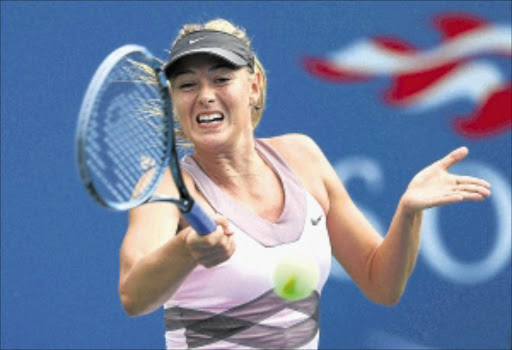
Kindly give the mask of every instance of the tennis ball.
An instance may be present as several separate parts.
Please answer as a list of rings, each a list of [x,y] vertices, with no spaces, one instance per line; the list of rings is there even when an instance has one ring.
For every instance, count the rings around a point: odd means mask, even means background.
[[[319,279],[319,273],[317,264],[310,256],[304,253],[294,252],[287,255],[278,262],[275,267],[272,278],[274,292],[283,299],[293,301],[304,299],[310,295],[316,287]]]

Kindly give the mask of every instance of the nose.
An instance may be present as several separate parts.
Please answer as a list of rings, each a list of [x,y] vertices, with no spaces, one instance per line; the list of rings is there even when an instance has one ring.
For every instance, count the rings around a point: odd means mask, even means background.
[[[213,89],[207,84],[203,84],[200,89],[199,91],[198,100],[201,105],[205,107],[207,107],[214,102],[215,102],[215,93]]]

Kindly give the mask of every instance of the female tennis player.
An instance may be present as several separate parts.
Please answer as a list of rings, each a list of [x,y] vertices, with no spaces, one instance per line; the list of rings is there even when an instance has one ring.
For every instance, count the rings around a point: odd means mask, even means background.
[[[147,204],[130,210],[128,227],[120,252],[120,296],[126,312],[133,316],[149,313],[164,306],[167,348],[237,349],[242,348],[294,348],[313,349],[319,347],[318,304],[321,290],[329,274],[331,253],[369,299],[384,306],[398,303],[416,263],[420,242],[420,227],[423,209],[465,201],[481,201],[490,195],[490,185],[482,179],[451,174],[448,169],[468,155],[467,147],[459,148],[422,170],[414,177],[401,197],[385,238],[381,237],[354,204],[332,166],[312,139],[304,135],[290,134],[263,139],[254,138],[254,130],[260,119],[265,105],[266,91],[265,71],[251,47],[245,31],[224,20],[218,19],[202,25],[185,25],[172,47],[165,71],[169,80],[174,112],[185,138],[193,145],[192,153],[182,160],[183,176],[191,194],[215,220],[218,228],[208,236],[199,236],[184,220],[175,206],[164,203]],[[295,250],[305,252],[318,268],[319,278],[313,293],[305,299],[292,301],[281,298],[273,292],[271,278],[273,270],[281,257]],[[157,188],[157,194],[177,196],[176,189],[168,173]]]

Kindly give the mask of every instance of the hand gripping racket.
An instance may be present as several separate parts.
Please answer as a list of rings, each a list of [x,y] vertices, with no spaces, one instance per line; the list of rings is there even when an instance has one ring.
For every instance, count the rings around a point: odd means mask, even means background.
[[[199,235],[207,235],[215,230],[216,224],[194,200],[187,191],[180,170],[170,95],[168,90],[167,79],[161,68],[162,62],[153,56],[146,48],[135,45],[126,45],[115,50],[101,63],[90,82],[83,100],[79,115],[76,136],[76,151],[79,173],[83,183],[92,197],[102,206],[116,210],[127,210],[149,202],[165,201],[175,203],[187,221]],[[154,194],[168,165],[170,169],[179,194],[179,198],[165,197]]]

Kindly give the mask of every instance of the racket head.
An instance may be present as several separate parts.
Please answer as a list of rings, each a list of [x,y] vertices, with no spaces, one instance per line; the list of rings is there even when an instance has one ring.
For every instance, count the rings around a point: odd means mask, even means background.
[[[78,120],[76,136],[76,155],[80,178],[91,196],[102,206],[116,210],[125,210],[133,208],[147,201],[156,189],[165,169],[174,139],[170,100],[165,77],[160,71],[161,62],[152,55],[146,48],[136,45],[125,45],[112,52],[100,65],[92,78],[82,102]]]

